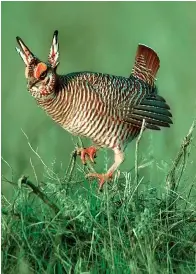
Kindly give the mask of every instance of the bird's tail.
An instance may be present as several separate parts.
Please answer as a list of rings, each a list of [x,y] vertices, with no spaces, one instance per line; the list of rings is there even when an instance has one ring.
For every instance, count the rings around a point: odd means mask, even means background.
[[[136,54],[134,67],[133,68],[132,73],[135,77],[140,79],[152,86],[154,85],[155,78],[158,70],[160,66],[160,61],[158,56],[156,52],[152,49],[144,45],[140,44],[139,43],[138,48]]]

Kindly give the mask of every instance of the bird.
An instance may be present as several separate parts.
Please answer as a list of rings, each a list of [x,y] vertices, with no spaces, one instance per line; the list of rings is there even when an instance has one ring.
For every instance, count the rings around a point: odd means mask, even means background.
[[[16,37],[19,48],[16,49],[25,64],[25,76],[27,83],[27,89],[34,98],[39,106],[57,123],[71,134],[77,136],[90,138],[93,143],[92,146],[79,149],[79,154],[84,165],[89,158],[93,163],[99,148],[107,148],[113,150],[114,154],[114,162],[107,172],[103,173],[89,173],[86,177],[96,179],[99,183],[99,189],[101,189],[105,183],[111,180],[115,171],[117,170],[125,159],[125,150],[128,144],[140,134],[143,122],[145,126],[144,130],[160,130],[161,128],[168,127],[173,124],[171,110],[165,99],[159,95],[158,89],[156,83],[156,76],[160,66],[160,59],[156,52],[151,48],[143,44],[138,44],[133,67],[131,72],[128,77],[112,75],[111,74],[88,71],[76,72],[61,75],[56,72],[59,65],[59,51],[58,32],[56,29],[53,35],[47,62],[41,60],[33,54],[20,37]]]

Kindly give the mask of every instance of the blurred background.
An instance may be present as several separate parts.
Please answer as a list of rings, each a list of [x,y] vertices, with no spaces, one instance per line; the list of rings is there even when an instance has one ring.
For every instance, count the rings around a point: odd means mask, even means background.
[[[16,42],[15,36],[20,36],[35,55],[45,61],[48,55],[54,29],[59,29],[60,55],[60,65],[57,73],[63,74],[84,70],[128,76],[131,71],[138,43],[143,43],[153,48],[159,54],[161,65],[157,82],[160,94],[165,97],[172,110],[174,125],[169,129],[164,129],[160,132],[145,132],[141,142],[139,159],[141,164],[151,162],[150,166],[141,169],[141,176],[145,176],[144,180],[150,187],[158,184],[163,187],[166,173],[177,153],[181,143],[196,116],[196,84],[195,80],[196,68],[196,2],[190,2],[38,2],[2,2],[2,68],[1,72],[2,78],[2,172],[7,178],[11,179],[12,171],[16,180],[23,174],[29,175],[31,179],[43,180],[44,165],[31,149],[23,132],[24,130],[33,149],[37,151],[46,165],[53,166],[54,170],[62,176],[68,164],[71,152],[74,148],[74,142],[78,140],[52,121],[36,103],[26,89],[26,81],[24,75],[24,64],[15,50]],[[126,160],[121,167],[120,171],[130,171],[134,166],[135,141],[128,145],[126,153]],[[111,152],[100,151],[97,161],[96,170],[103,171],[103,161],[108,155],[108,165],[114,160]],[[189,161],[189,179],[194,178],[196,171],[196,152],[194,145],[192,155]],[[9,196],[9,187],[3,183],[3,192]]]

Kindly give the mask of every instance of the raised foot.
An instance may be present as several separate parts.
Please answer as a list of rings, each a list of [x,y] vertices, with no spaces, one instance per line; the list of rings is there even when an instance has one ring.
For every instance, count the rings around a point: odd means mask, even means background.
[[[88,178],[98,178],[99,182],[99,190],[103,187],[104,183],[112,179],[112,172],[104,174],[93,173],[90,173],[85,176]]]
[[[78,148],[76,151],[77,155],[80,155],[81,160],[84,165],[86,164],[86,157],[89,158],[92,163],[94,163],[94,158],[96,158],[96,153],[97,149],[95,147],[91,146],[92,147],[84,148]]]

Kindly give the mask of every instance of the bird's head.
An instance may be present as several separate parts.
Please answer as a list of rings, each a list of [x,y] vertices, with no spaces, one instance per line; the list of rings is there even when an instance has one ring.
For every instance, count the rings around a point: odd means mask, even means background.
[[[53,37],[49,55],[48,58],[48,62],[43,62],[38,59],[29,49],[22,40],[20,37],[15,37],[20,47],[20,49],[16,47],[17,51],[23,60],[25,64],[25,76],[27,80],[27,88],[34,98],[39,99],[45,99],[49,98],[54,95],[57,76],[56,71],[59,61],[58,63],[59,55],[58,32],[59,31],[55,31]]]

